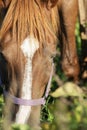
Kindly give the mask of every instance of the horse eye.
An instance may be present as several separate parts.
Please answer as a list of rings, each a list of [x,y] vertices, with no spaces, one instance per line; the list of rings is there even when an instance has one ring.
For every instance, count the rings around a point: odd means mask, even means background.
[[[0,63],[4,63],[2,62],[6,63],[7,61],[3,54],[0,52]]]
[[[8,63],[6,59],[2,53],[0,53],[0,76],[3,84],[8,84]]]

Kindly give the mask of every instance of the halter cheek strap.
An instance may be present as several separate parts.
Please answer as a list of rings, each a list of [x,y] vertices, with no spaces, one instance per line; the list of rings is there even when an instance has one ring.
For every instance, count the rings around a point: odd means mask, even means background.
[[[31,106],[44,105],[46,101],[47,96],[48,97],[51,85],[51,84],[53,73],[54,64],[52,62],[52,67],[50,76],[46,90],[44,97],[39,99],[34,99],[30,100],[19,98],[16,97],[10,94],[4,89],[3,90],[4,95],[5,97],[9,97],[12,101],[14,104],[27,106]],[[1,77],[0,78],[0,86],[2,86]]]

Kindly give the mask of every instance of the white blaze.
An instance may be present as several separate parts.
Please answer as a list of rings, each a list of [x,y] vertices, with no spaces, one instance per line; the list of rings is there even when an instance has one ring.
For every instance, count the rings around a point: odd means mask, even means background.
[[[24,55],[27,59],[26,65],[25,66],[25,70],[23,83],[22,90],[22,94],[21,98],[24,99],[32,100],[31,99],[31,95],[32,81],[32,59],[36,51],[39,47],[39,43],[38,42],[35,38],[31,37],[29,37],[24,40],[22,45],[21,46],[22,52],[23,50]],[[29,117],[31,109],[31,106],[25,106],[21,105],[19,108],[19,110],[16,115],[16,123],[21,124],[22,124],[26,123]]]

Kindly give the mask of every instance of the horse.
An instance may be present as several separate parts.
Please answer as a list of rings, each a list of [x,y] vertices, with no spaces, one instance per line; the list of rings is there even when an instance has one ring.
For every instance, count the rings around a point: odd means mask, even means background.
[[[79,69],[78,59],[76,50],[76,46],[74,33],[76,20],[78,12],[78,1],[76,0],[67,1],[63,0],[3,0],[1,5],[7,8],[7,12],[2,24],[0,31],[0,58],[1,56],[0,65],[0,75],[2,83],[6,87],[4,88],[5,102],[5,119],[4,123],[3,128],[7,130],[6,123],[9,128],[11,122],[15,122],[18,124],[28,124],[33,130],[37,130],[41,129],[40,126],[40,116],[41,104],[45,104],[45,98],[47,97],[42,98],[45,92],[47,83],[52,76],[51,72],[53,71],[53,58],[56,54],[56,48],[58,44],[58,39],[60,39],[62,47],[62,54],[63,60],[62,65],[66,75],[74,77],[76,81],[78,79]],[[32,104],[33,105],[29,105],[29,103]],[[47,93],[48,96],[48,92]]]

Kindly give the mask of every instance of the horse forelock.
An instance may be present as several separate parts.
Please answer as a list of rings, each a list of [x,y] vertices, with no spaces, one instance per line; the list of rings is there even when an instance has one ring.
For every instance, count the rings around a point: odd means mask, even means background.
[[[18,43],[22,43],[22,42],[26,37],[30,35],[35,37],[35,38],[39,40],[40,46],[45,43],[48,42],[49,37],[54,37],[52,38],[56,39],[56,35],[58,30],[58,13],[57,4],[56,2],[56,6],[50,9],[47,9],[44,3],[47,4],[47,0],[44,0],[44,2],[39,1],[41,0],[11,0],[11,2],[9,6],[8,10],[3,22],[0,32],[0,38],[2,39],[9,30],[10,29],[11,29],[13,37],[14,37],[15,33],[17,38]],[[58,0],[54,0],[56,1]],[[49,0],[50,1],[52,0]]]
[[[41,49],[44,45],[44,44],[48,46],[47,51],[48,53],[53,52],[54,45],[53,45],[57,37],[58,25],[59,25],[58,21],[58,7],[56,2],[55,5],[51,3],[51,8],[48,8],[49,4],[50,6],[49,2],[53,2],[53,0],[11,0],[11,2],[8,8],[8,10],[3,22],[2,26],[0,30],[0,38],[3,39],[9,31],[9,29],[14,42],[14,39],[16,39],[19,46],[20,46],[24,56],[26,56],[26,51],[29,52],[33,53],[33,51],[38,49],[38,47],[32,44],[32,46],[30,43],[34,43],[34,44],[38,42],[39,49]],[[23,64],[21,59],[16,61],[15,66],[13,60],[16,59],[18,45],[16,48],[12,50],[12,49],[10,49],[11,54],[7,52],[9,52],[9,48],[11,48],[11,47],[9,42],[8,47],[8,51],[6,47],[6,53],[3,53],[7,56],[5,57],[11,57],[9,58],[10,64],[12,61],[12,67],[13,71],[11,72],[15,82],[15,77],[17,77],[17,74],[14,75],[14,73],[18,72],[17,73],[20,72],[19,75],[20,73],[19,79],[22,79],[23,77],[23,83],[21,80],[19,84],[23,84],[22,85],[20,89],[21,91],[21,95],[19,91],[18,93],[18,97],[20,94],[22,98],[31,100],[34,94],[32,90],[34,89],[32,88],[36,88],[37,84],[37,80],[39,81],[39,76],[41,72],[42,74],[41,81],[45,80],[44,81],[44,83],[46,83],[48,79],[49,76],[50,75],[45,73],[45,68],[48,70],[49,73],[50,69],[50,67],[49,70],[48,69],[50,58],[45,55],[40,58],[38,58],[38,53],[37,56],[35,52],[35,54],[38,59],[38,64],[36,63],[36,59],[30,58],[24,59],[27,61],[24,63]],[[23,106],[21,106],[18,111],[16,115],[16,122],[19,123],[23,123],[27,122],[29,116],[31,111],[31,107],[29,106],[28,108]],[[41,67],[38,73],[38,77],[34,79],[33,76],[39,68],[40,64],[41,62]],[[41,91],[41,95],[43,93],[44,89],[44,87]],[[33,66],[33,62],[34,63],[36,64],[34,68]],[[21,69],[23,67],[24,69],[23,73],[21,72],[23,69]],[[18,67],[20,68],[17,68],[17,64],[19,63],[19,64]],[[29,39],[25,39],[29,37],[31,38]],[[26,45],[26,46],[22,46],[22,44]],[[36,87],[31,87],[34,85]],[[15,94],[17,90],[16,88],[15,92]],[[31,52],[31,48],[33,49]],[[9,56],[7,55],[5,54],[9,54]],[[23,44],[23,40],[24,42],[24,44]],[[28,43],[30,44],[26,44],[28,45],[25,44]],[[2,45],[5,46],[5,44]],[[45,59],[45,61],[44,61],[43,59]],[[43,64],[42,61],[42,59],[43,60]],[[20,61],[21,61],[20,64],[19,61]],[[19,69],[18,71],[16,69]],[[15,86],[14,84],[13,88]],[[13,50],[15,51],[14,53]],[[22,57],[25,58],[27,57]],[[40,86],[40,81],[39,84]],[[56,1],[58,0],[54,0]],[[32,38],[33,36],[33,40]],[[45,79],[44,77],[45,75]],[[25,118],[24,116],[25,114]]]

